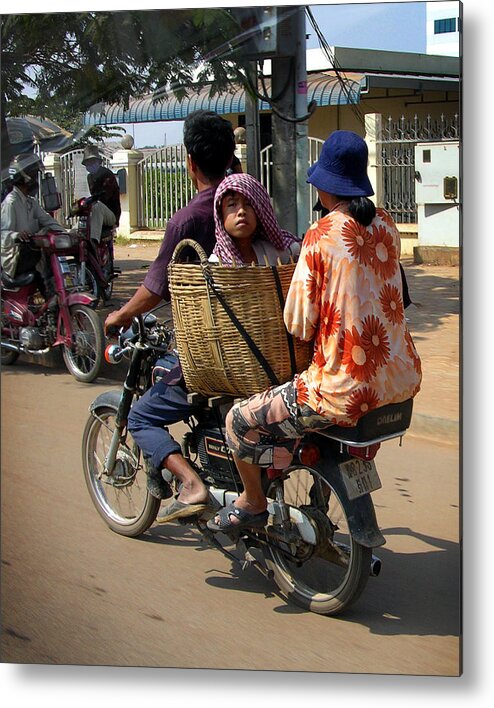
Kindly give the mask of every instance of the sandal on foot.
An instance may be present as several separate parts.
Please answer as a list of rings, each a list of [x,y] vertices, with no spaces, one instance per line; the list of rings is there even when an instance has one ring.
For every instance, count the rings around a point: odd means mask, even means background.
[[[161,509],[156,518],[157,523],[166,523],[173,520],[181,518],[185,518],[198,515],[205,511],[209,506],[207,502],[199,503],[187,504],[180,501],[175,497],[172,502]]]
[[[269,517],[269,513],[267,510],[257,514],[253,514],[241,508],[236,507],[233,502],[216,512],[214,517],[207,522],[207,528],[213,532],[217,532],[221,531],[226,533],[241,530],[245,528],[260,527],[264,527]],[[238,521],[232,521],[231,516],[235,517]],[[216,524],[216,517],[220,519]]]
[[[145,467],[147,474],[147,489],[152,496],[158,499],[166,499],[173,496],[173,492],[171,486],[162,476],[162,470],[154,467],[150,461],[146,460],[145,463]]]

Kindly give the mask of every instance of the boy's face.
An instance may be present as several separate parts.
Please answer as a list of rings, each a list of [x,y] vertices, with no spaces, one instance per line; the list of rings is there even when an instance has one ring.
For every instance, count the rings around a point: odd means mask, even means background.
[[[235,239],[240,239],[251,238],[254,234],[257,228],[257,216],[248,198],[237,192],[231,192],[226,194],[222,201],[222,218],[225,229],[230,236]]]

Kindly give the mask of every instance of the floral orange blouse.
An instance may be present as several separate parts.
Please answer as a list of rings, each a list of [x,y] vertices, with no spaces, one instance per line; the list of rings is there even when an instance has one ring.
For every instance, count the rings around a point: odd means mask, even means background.
[[[314,355],[309,368],[300,375],[297,382],[297,402],[308,406],[334,423],[351,426],[369,410],[390,403],[402,402],[419,392],[421,377],[421,364],[405,321],[399,260],[400,252],[400,237],[392,218],[385,210],[379,208],[371,226],[364,227],[351,217],[346,203],[341,203],[335,210],[311,226],[307,232],[287,297],[284,316],[288,331],[302,340],[314,340]]]

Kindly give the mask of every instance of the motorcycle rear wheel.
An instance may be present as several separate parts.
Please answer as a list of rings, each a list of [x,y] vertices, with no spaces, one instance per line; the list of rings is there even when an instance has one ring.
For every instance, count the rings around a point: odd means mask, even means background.
[[[95,299],[91,307],[95,310],[101,300],[102,290],[97,277],[91,265],[87,264],[85,270],[85,275],[83,280],[79,272],[79,282],[81,287],[92,295]]]
[[[284,484],[285,501],[296,507],[308,506],[303,511],[310,516],[318,530],[319,543],[308,559],[300,558],[297,563],[280,550],[270,547],[266,555],[266,564],[273,572],[274,580],[286,598],[315,613],[326,615],[337,615],[356,601],[364,589],[370,573],[372,550],[357,543],[351,535],[346,512],[338,494],[328,481],[315,470],[300,466],[293,469]],[[329,538],[345,556],[348,567],[343,567],[332,560],[334,554],[331,543],[326,543]]]
[[[113,270],[113,259],[110,253],[108,262],[104,268],[104,273],[108,283],[106,287],[101,287],[101,292],[104,302],[107,303],[111,299],[113,292],[114,287]]]
[[[104,352],[104,335],[102,323],[97,313],[92,309],[84,305],[73,305],[70,309],[71,322],[74,339],[73,346],[63,346],[63,357],[67,368],[74,378],[80,382],[89,383],[95,380],[99,374],[103,362]]]
[[[82,449],[84,476],[92,500],[98,512],[110,529],[121,535],[129,537],[137,537],[143,534],[155,521],[160,505],[160,500],[152,496],[147,489],[147,477],[141,461],[140,450],[127,433],[127,444],[119,448],[117,455],[117,464],[112,476],[104,475],[103,464],[108,452],[115,425],[116,408],[106,406],[96,410],[87,421],[83,435]]]

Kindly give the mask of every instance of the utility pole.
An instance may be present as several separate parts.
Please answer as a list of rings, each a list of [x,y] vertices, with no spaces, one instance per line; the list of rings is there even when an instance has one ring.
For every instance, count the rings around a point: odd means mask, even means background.
[[[257,7],[232,8],[231,12],[238,22],[240,31],[238,49],[230,50],[250,62],[248,69],[251,85],[258,90],[257,61],[270,58],[272,69],[270,102],[272,110],[272,171],[271,175],[272,195],[275,212],[280,223],[284,228],[301,237],[305,234],[309,224],[308,196],[309,192],[306,177],[308,166],[308,125],[305,11],[305,6],[286,6],[282,7],[265,6]],[[257,101],[247,94],[246,101],[247,164],[249,173],[260,179],[259,156],[260,147],[259,130],[259,113]]]
[[[301,237],[305,234],[309,224],[308,200],[308,186],[306,182],[306,176],[308,165],[308,125],[305,16],[304,6],[289,6],[279,9],[277,29],[280,54],[272,59],[272,134],[273,138],[272,159],[273,163],[272,184],[274,207],[278,220],[284,228]],[[299,120],[305,116],[307,120]]]
[[[259,121],[258,98],[252,95],[246,91],[245,98],[245,105],[247,160],[247,172],[260,181],[261,178],[260,161],[260,130]],[[257,62],[252,62],[251,80],[257,90],[258,81],[257,76]]]

